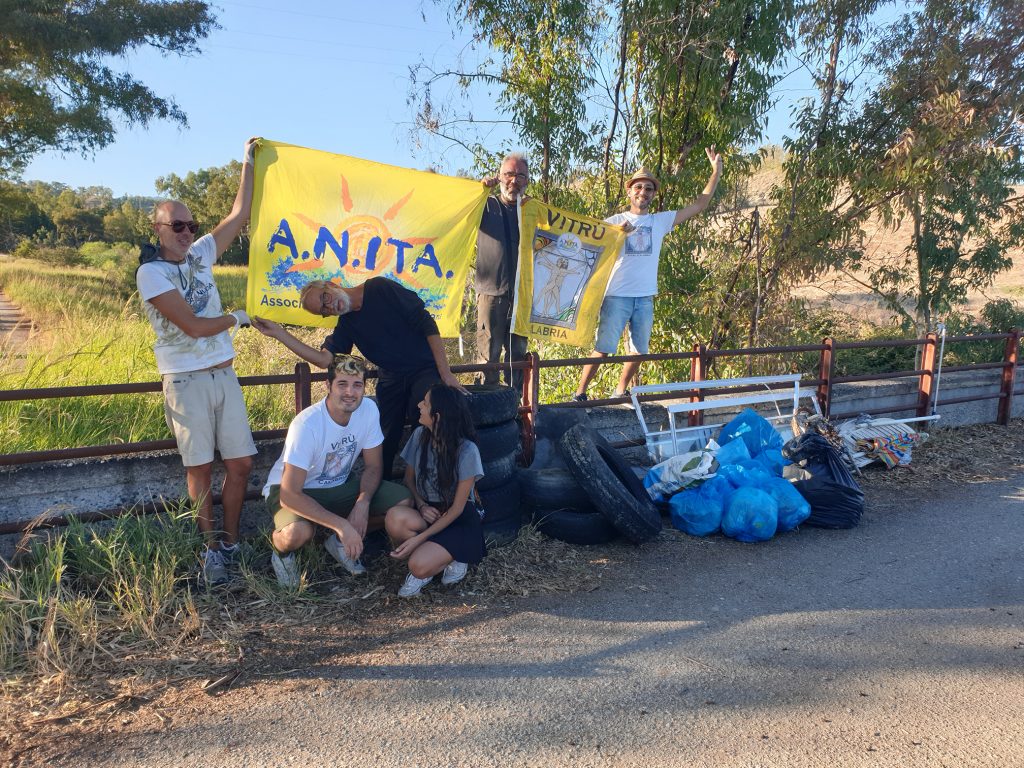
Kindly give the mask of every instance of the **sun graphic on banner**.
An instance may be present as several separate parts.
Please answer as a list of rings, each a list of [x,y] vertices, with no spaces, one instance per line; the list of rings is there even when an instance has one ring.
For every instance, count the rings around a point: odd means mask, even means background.
[[[414,188],[393,204],[379,217],[369,214],[354,214],[341,219],[335,227],[329,229],[336,239],[340,239],[343,233],[347,233],[351,267],[356,268],[363,266],[371,268],[370,264],[363,264],[372,258],[372,271],[384,273],[397,271],[398,247],[388,241],[395,238],[387,222],[393,221],[414,193]],[[328,259],[338,260],[336,256],[327,249],[321,258],[314,257],[292,265],[286,272],[305,272],[324,268]],[[354,207],[346,177],[341,174],[341,207],[347,213],[351,213]],[[408,271],[410,255],[408,248],[405,253],[406,265],[402,272],[404,281],[417,289],[426,284]],[[315,232],[326,225],[300,213],[295,213],[295,218]],[[413,247],[434,243],[435,237],[403,237],[402,241]],[[342,283],[342,278],[334,278],[333,282]]]

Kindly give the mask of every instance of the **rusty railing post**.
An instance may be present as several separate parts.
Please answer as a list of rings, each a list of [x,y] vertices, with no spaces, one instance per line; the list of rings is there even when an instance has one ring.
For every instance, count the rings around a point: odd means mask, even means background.
[[[300,412],[311,405],[311,371],[309,365],[305,362],[300,362],[295,364],[295,411],[297,415]]]
[[[938,337],[935,332],[928,332],[924,338],[924,343],[921,348],[920,369],[925,372],[919,375],[917,416],[922,417],[930,415],[930,408],[934,390],[934,381],[937,356],[937,341]]]
[[[693,350],[694,356],[691,360],[691,382],[697,382],[703,381],[705,376],[706,349],[702,343],[693,344]],[[688,425],[692,427],[704,425],[704,411],[690,411],[688,418]],[[689,400],[693,403],[703,401],[704,397],[700,390],[693,390]]]
[[[1001,376],[1000,398],[998,406],[996,423],[1004,426],[1008,425],[1012,413],[1013,395],[1014,391],[1018,349],[1021,333],[1019,329],[1012,329],[1006,343],[1003,360],[1004,364]]]
[[[528,353],[525,359],[529,366],[524,372],[523,381],[522,403],[519,412],[522,417],[520,431],[522,447],[522,461],[524,466],[531,464],[535,447],[535,429],[539,397],[539,386],[540,356],[536,351]]]
[[[818,377],[820,381],[817,390],[817,398],[823,415],[827,418],[830,414],[832,394],[832,385],[831,381],[834,370],[834,341],[831,337],[827,337],[822,340],[823,348],[820,355],[819,370]]]

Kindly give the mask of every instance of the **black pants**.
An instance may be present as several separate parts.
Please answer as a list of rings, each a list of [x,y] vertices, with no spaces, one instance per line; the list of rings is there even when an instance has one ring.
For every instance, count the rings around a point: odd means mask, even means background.
[[[477,340],[478,362],[483,363],[502,362],[502,350],[505,349],[504,362],[517,361],[526,359],[528,341],[525,336],[511,334],[512,320],[512,303],[510,295],[492,296],[478,293],[477,302]],[[514,370],[510,381],[507,369],[504,374],[506,383],[510,383],[518,392],[522,391],[523,374],[522,370]],[[480,383],[496,385],[499,381],[499,371],[488,371],[478,375]]]
[[[391,475],[394,458],[397,453],[404,425],[411,420],[414,424],[418,419],[418,406],[431,386],[440,382],[440,377],[435,367],[431,366],[411,373],[396,373],[380,369],[376,389],[376,399],[380,414],[380,423],[384,438],[382,447],[384,474],[384,479],[388,479]]]

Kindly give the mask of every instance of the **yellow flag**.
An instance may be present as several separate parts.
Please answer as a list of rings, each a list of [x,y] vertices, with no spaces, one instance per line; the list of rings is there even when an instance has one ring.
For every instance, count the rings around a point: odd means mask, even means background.
[[[333,327],[337,318],[322,318],[302,310],[299,300],[300,289],[312,280],[329,280],[349,288],[376,276],[388,277],[417,292],[437,322],[442,336],[458,336],[465,282],[473,256],[487,190],[480,182],[395,167],[355,158],[264,140],[257,149],[246,310],[249,314],[298,325]]]
[[[585,347],[592,347],[601,305],[612,268],[625,237],[621,227],[530,200],[520,206],[520,246],[514,333]]]

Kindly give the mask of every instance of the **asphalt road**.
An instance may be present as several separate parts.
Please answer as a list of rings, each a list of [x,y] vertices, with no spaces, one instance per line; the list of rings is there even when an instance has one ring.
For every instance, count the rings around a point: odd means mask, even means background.
[[[849,531],[801,530],[758,546],[669,534],[609,570],[599,590],[584,594],[465,605],[425,603],[395,628],[384,618],[324,645],[318,658],[292,669],[268,667],[254,672],[221,696],[200,700],[167,723],[73,746],[52,765],[133,766],[551,766],[1024,766],[1024,477],[1014,482],[935,490],[928,498],[886,498],[878,491],[869,494],[870,510],[861,526]]]

